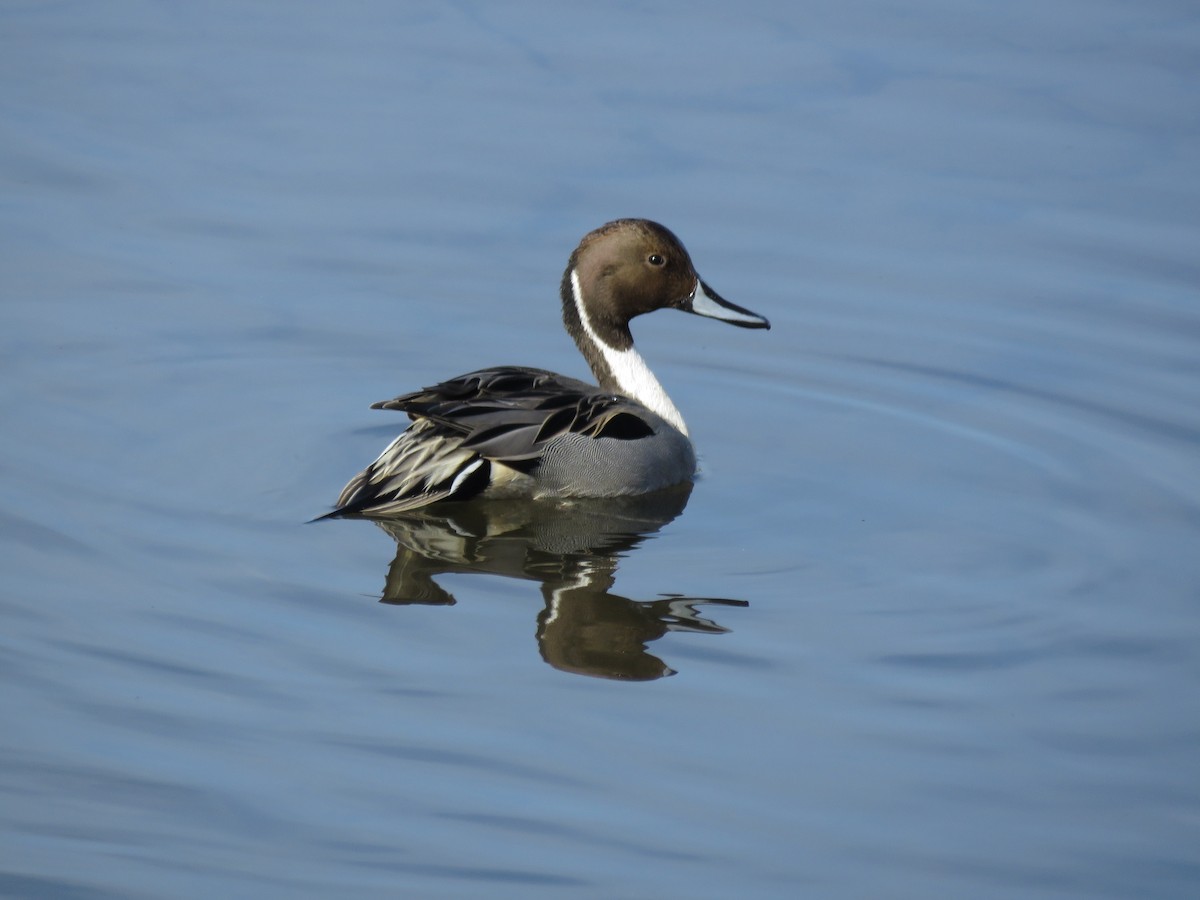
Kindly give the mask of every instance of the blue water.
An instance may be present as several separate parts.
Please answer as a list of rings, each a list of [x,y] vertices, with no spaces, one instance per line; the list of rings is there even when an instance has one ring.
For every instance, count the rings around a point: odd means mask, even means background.
[[[0,12],[0,422],[0,895],[37,898],[312,897],[1192,898],[1200,881],[1200,586],[1200,13],[1187,4],[1006,3],[617,4],[581,10],[550,4],[364,3],[8,3]],[[704,470],[686,505],[627,529],[513,519],[431,524],[394,536],[365,521],[308,524],[402,424],[369,403],[484,365],[518,363],[586,374],[557,317],[557,282],[579,236],[612,217],[655,217],[679,233],[712,288],[772,320],[767,333],[664,312],[635,323],[639,346],[688,420]]]

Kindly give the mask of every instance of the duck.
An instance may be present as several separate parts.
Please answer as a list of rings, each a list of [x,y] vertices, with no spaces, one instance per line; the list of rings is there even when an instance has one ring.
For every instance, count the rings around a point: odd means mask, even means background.
[[[722,298],[701,279],[681,241],[667,227],[647,219],[625,218],[612,221],[586,234],[569,257],[560,288],[563,324],[592,371],[596,384],[537,368],[507,365],[481,369],[372,405],[373,409],[405,412],[412,423],[342,490],[332,511],[318,518],[352,517],[385,518],[441,502],[517,498],[536,500],[635,496],[692,483],[698,460],[684,419],[634,345],[629,323],[638,316],[662,309],[677,310],[752,329],[770,329],[768,319]]]

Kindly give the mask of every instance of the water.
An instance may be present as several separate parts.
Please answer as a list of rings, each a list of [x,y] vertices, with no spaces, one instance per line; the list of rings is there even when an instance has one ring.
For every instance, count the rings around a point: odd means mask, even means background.
[[[1198,14],[1185,4],[937,4],[630,4],[579,11],[551,5],[9,3],[0,15],[0,254],[0,570],[3,584],[0,893],[24,897],[729,897],[1194,897],[1200,876],[1200,562],[1200,366]],[[583,374],[554,309],[561,266],[582,232],[618,215],[649,215],[676,230],[717,292],[772,319],[767,333],[664,313],[636,323],[639,344],[687,417],[704,472],[683,510],[639,511],[633,527],[520,519],[425,523],[393,536],[365,521],[306,524],[394,434],[399,422],[369,403],[485,364],[520,363]]]

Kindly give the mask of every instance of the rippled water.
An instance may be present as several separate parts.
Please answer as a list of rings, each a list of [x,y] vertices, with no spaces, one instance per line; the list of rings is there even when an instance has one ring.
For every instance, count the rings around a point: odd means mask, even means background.
[[[544,5],[98,4],[9,3],[0,13],[0,410],[0,603],[3,609],[0,894],[25,897],[367,896],[460,897],[1192,897],[1200,880],[1200,514],[1199,15],[1184,4],[861,4],[635,5],[577,10]],[[619,215],[650,215],[675,229],[716,291],[772,319],[765,334],[665,313],[637,322],[638,342],[688,420],[703,460],[695,490],[651,507],[578,509],[550,518],[513,507],[395,523],[307,522],[399,427],[369,403],[485,364],[520,363],[583,374],[555,310],[560,269],[581,233]]]

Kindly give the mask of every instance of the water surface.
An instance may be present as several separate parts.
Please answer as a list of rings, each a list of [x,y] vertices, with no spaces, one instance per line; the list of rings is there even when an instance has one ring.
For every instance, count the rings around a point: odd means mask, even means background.
[[[0,411],[0,550],[4,735],[0,737],[0,894],[28,897],[1130,897],[1193,897],[1200,877],[1200,562],[1199,94],[1195,91],[1200,18],[1187,4],[1136,4],[636,4],[577,11],[537,4],[90,4],[9,4],[0,15]],[[772,319],[768,333],[663,312],[636,325],[639,344],[689,422],[704,470],[684,509],[638,511],[636,524],[477,517],[387,531],[364,521],[307,524],[401,424],[369,403],[487,364],[519,363],[584,374],[556,313],[560,269],[580,235],[614,216],[652,216],[676,230],[717,292]]]

